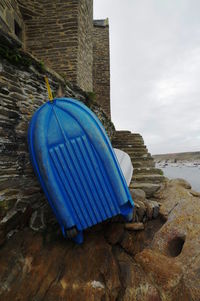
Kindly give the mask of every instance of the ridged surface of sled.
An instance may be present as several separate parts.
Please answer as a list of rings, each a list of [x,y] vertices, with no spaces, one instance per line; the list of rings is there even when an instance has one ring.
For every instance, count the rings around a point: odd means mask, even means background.
[[[35,112],[30,123],[28,137],[31,160],[40,183],[62,229],[64,236],[67,230],[76,229],[77,236],[75,240],[80,243],[83,239],[82,234],[83,230],[112,217],[121,214],[128,220],[131,216],[133,208],[133,202],[123,175],[110,142],[101,123],[95,115],[84,104],[72,99],[63,98],[55,99],[52,103],[47,102]]]

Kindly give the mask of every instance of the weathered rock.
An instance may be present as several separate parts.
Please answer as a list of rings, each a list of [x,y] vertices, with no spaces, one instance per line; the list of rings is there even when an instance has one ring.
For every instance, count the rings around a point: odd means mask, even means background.
[[[200,199],[200,193],[193,190],[190,190],[189,192],[192,196],[197,197],[199,197]]]
[[[45,301],[62,299],[67,300],[103,300],[116,300],[119,293],[120,287],[118,268],[110,247],[105,241],[102,235],[89,234],[83,246],[78,246],[59,238],[46,242],[40,233],[35,234],[29,230],[19,233],[11,240],[1,250],[0,264],[1,268],[0,273],[0,300],[45,300]]]
[[[151,280],[155,283],[156,286],[161,288],[161,294],[162,300],[186,301],[190,300],[189,297],[189,293],[187,288],[183,280],[183,272],[181,266],[178,262],[174,262],[174,260],[151,250],[146,249],[135,257],[137,263],[141,265],[145,272],[145,273],[149,275]]]
[[[144,183],[134,183],[134,181],[132,185],[131,183],[131,187],[133,187],[135,189],[141,189],[145,191],[147,197],[150,197],[154,195],[154,193],[155,193],[161,188],[161,184]]]
[[[171,185],[175,184],[179,185],[187,189],[191,189],[191,184],[184,179],[179,178],[177,179],[173,179],[168,182],[173,184]]]
[[[160,206],[158,202],[156,201],[150,200],[146,200],[145,204],[147,208],[147,215],[148,219],[150,219],[154,218],[154,219],[158,217],[159,213]]]
[[[6,240],[6,233],[3,228],[2,230],[1,228],[0,233],[0,246],[4,244]]]
[[[144,201],[146,208],[146,212],[147,220],[152,220],[153,216],[153,207],[150,201],[146,200]]]
[[[125,229],[133,231],[144,230],[144,224],[142,223],[126,223],[125,225]]]
[[[143,198],[144,195],[142,193],[142,197],[136,198],[134,198],[135,208],[134,206],[133,222],[147,222],[145,221],[150,220],[153,218],[157,218],[159,214],[159,204],[157,201]]]
[[[30,230],[23,230],[16,233],[9,240],[0,250],[0,300],[27,301],[27,300],[50,301],[62,299],[69,300],[93,300],[150,301],[154,300],[159,301],[165,300],[170,301],[199,301],[200,291],[199,285],[200,277],[200,257],[199,253],[200,245],[199,233],[200,229],[200,198],[192,196],[189,190],[174,182],[169,182],[160,193],[161,211],[167,219],[165,223],[158,218],[146,223],[144,231],[127,231],[121,223],[105,223],[90,230],[85,233],[85,241],[83,245],[79,246],[62,238],[57,226],[47,229],[41,233],[34,232]]]
[[[131,189],[130,192],[132,197],[134,201],[136,200],[140,200],[142,201],[146,199],[146,195],[144,191],[141,189]]]
[[[188,189],[189,186],[181,183],[179,181],[169,181],[165,188],[161,193],[162,197],[160,212],[162,216],[166,218],[166,222],[163,226],[155,235],[152,244],[153,253],[158,252],[167,258],[172,258],[173,265],[178,265],[182,267],[182,271],[180,271],[180,276],[184,284],[185,289],[189,292],[190,297],[189,297],[184,300],[199,300],[200,292],[200,288],[198,284],[200,280],[200,275],[198,271],[200,270],[200,256],[199,252],[200,248],[200,240],[199,236],[200,230],[200,198],[192,195]],[[170,268],[163,258],[161,266],[165,269]],[[183,288],[181,289],[177,287],[180,295]]]
[[[115,249],[115,255],[119,265],[120,271],[120,276],[122,287],[120,293],[120,300],[125,301],[137,300],[148,301],[161,301],[159,292],[155,286],[148,279],[143,270],[132,258],[125,253],[120,251],[119,249]]]
[[[159,203],[155,201],[151,201],[153,208],[153,217],[154,219],[158,217],[159,213],[160,207]]]
[[[120,223],[112,223],[107,227],[105,229],[105,237],[107,241],[111,244],[116,244],[121,241],[124,233],[124,224]]]
[[[142,222],[146,212],[146,207],[143,201],[135,200],[135,205],[134,209],[135,213],[135,219],[134,221],[138,222]]]
[[[162,227],[163,223],[164,222],[160,219],[155,219],[151,221],[150,221],[145,224],[145,226],[144,230],[140,231],[136,231],[128,232],[130,231],[125,231],[123,238],[120,244],[124,250],[132,256],[134,256],[139,253],[146,248],[148,248],[151,244],[153,238],[156,232]]]
[[[122,247],[128,254],[133,255],[137,254],[140,250],[140,248],[138,248],[138,247],[135,243],[135,236],[128,232],[125,232],[125,234],[123,238],[123,239],[120,244]]]

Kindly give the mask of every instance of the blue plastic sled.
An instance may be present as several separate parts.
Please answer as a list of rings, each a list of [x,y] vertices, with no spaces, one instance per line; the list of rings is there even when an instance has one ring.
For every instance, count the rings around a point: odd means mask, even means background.
[[[36,174],[51,206],[61,227],[63,235],[71,238],[78,243],[82,243],[83,239],[83,230],[112,217],[121,214],[127,221],[131,220],[134,205],[125,180],[108,137],[101,123],[93,112],[80,102],[73,99],[64,98],[60,98],[44,104],[36,111],[31,120],[28,133],[29,149],[32,163]]]

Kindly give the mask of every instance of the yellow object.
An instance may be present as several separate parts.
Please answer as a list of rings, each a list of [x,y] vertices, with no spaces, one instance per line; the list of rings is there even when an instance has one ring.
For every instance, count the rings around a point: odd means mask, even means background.
[[[45,75],[45,81],[48,93],[48,97],[50,101],[53,101],[53,97],[51,89],[49,83],[48,79]]]

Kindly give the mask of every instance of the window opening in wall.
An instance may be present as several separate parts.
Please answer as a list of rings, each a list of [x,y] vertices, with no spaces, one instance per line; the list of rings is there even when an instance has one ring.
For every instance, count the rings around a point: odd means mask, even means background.
[[[22,29],[16,20],[14,20],[14,28],[15,34],[21,41],[22,39]]]

